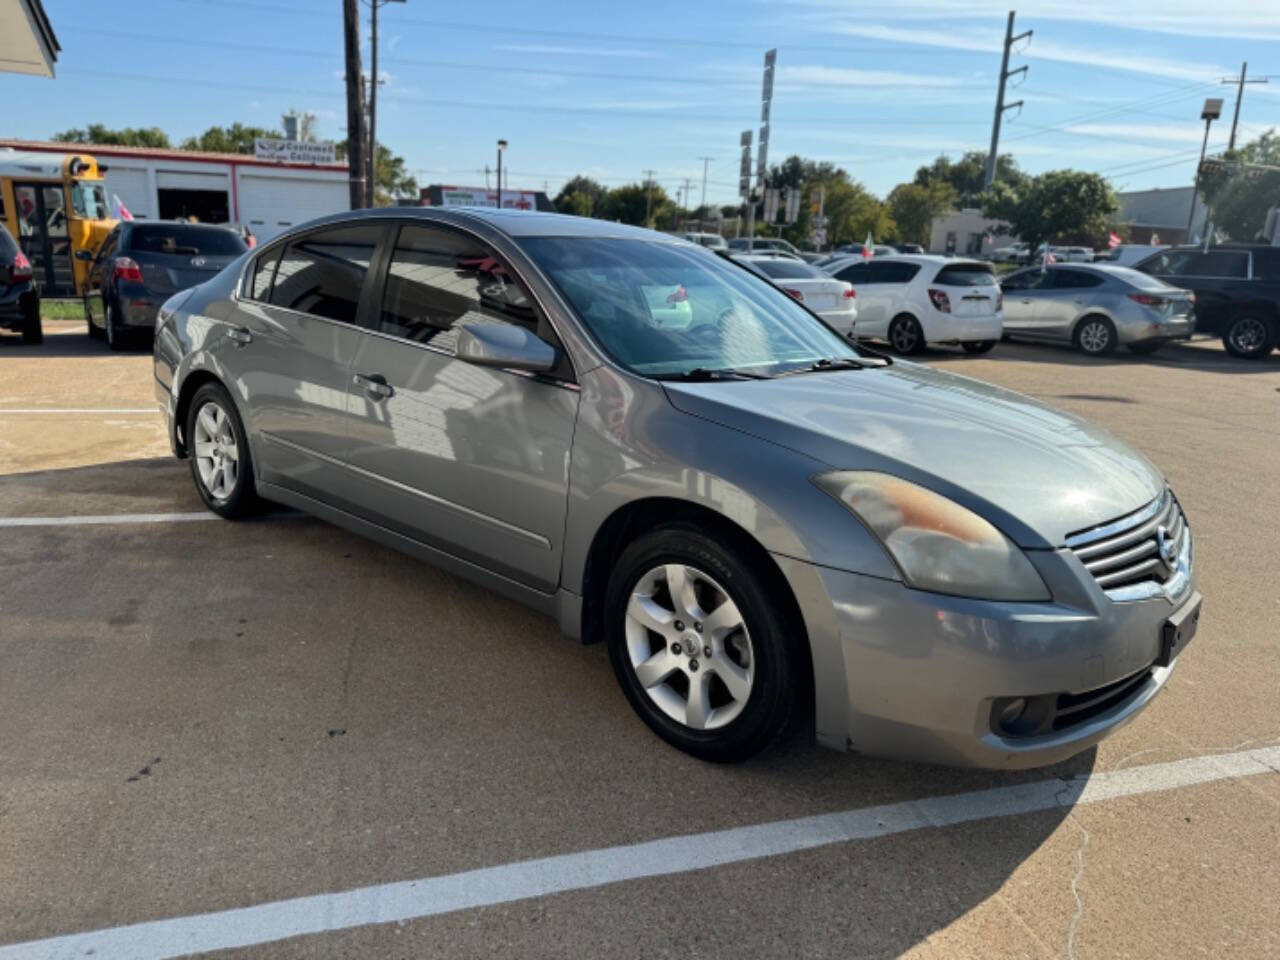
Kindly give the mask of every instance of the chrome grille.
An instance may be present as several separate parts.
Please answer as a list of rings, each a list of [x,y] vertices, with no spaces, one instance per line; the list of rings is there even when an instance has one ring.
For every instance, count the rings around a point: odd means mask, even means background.
[[[1179,569],[1189,546],[1190,531],[1183,513],[1173,493],[1166,489],[1162,496],[1139,511],[1103,525],[1068,536],[1066,543],[1108,595],[1116,599],[1137,599],[1157,591],[1142,592],[1143,586],[1161,588],[1186,570]]]

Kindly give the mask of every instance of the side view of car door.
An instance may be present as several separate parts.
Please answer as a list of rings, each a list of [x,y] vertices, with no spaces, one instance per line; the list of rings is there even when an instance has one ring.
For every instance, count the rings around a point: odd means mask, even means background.
[[[1047,271],[1047,283],[1038,293],[1035,324],[1038,334],[1057,340],[1070,340],[1077,320],[1087,310],[1093,298],[1090,290],[1101,285],[1101,278],[1081,270],[1066,268],[1055,268]]]
[[[569,461],[580,391],[551,324],[503,256],[471,233],[441,225],[403,224],[378,274],[375,325],[359,333],[349,378],[350,463],[362,489],[358,498],[364,518],[536,590],[550,593],[558,585],[567,506]],[[458,345],[466,331],[496,325],[512,325],[548,344],[547,355],[559,357],[556,367],[541,373],[481,365],[459,356]]]

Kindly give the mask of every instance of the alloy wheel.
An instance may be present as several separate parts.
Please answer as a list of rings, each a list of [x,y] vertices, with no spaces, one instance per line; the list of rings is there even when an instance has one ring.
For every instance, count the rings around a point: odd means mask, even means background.
[[[750,696],[755,680],[755,656],[742,614],[722,586],[705,573],[690,565],[670,563],[652,568],[636,581],[625,610],[625,632],[627,652],[635,677],[650,700],[671,719],[693,730],[708,731],[726,726],[740,715]]]
[[[918,342],[918,337],[914,325],[909,322],[897,322],[891,332],[891,344],[899,352],[907,355],[916,349]]]
[[[1106,324],[1100,321],[1089,321],[1081,330],[1079,339],[1081,346],[1086,353],[1095,354],[1104,352],[1110,344],[1111,334]]]
[[[216,500],[224,500],[230,497],[234,491],[238,480],[240,455],[231,419],[218,403],[209,401],[202,406],[195,417],[192,441],[193,452],[200,480],[206,491]]]
[[[1266,338],[1267,332],[1266,328],[1260,320],[1252,317],[1247,317],[1236,321],[1232,326],[1229,333],[1229,338],[1232,346],[1239,354],[1249,354],[1260,350]]]

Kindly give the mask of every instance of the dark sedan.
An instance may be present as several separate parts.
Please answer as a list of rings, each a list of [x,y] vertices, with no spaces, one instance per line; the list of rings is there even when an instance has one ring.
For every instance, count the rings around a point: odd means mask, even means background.
[[[224,226],[178,222],[121,221],[106,238],[88,273],[91,292],[86,298],[86,317],[90,336],[105,336],[112,349],[121,349],[137,336],[153,332],[158,308],[174,294],[208,280],[249,249],[238,233]]]
[[[5,329],[22,334],[24,343],[39,344],[43,340],[38,291],[34,283],[32,266],[5,227],[0,224],[0,329]]]

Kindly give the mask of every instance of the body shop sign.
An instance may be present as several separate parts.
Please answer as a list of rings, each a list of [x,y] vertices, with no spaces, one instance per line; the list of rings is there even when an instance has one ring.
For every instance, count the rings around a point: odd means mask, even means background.
[[[452,187],[441,187],[441,206],[497,207],[497,191],[480,188]],[[536,210],[536,192],[522,191],[513,191],[504,189],[502,193],[502,208],[507,209],[515,209]]]
[[[255,156],[259,158],[293,163],[314,164],[331,164],[336,162],[335,146],[334,142],[304,142],[260,137],[255,139]]]

